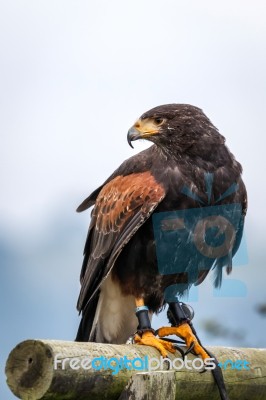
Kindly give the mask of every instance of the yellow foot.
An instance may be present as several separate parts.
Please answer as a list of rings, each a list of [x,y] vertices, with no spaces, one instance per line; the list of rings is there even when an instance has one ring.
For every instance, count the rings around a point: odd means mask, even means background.
[[[160,339],[155,337],[153,333],[149,331],[145,331],[141,336],[136,333],[134,337],[134,340],[136,344],[152,346],[153,347],[160,351],[160,352],[163,357],[167,357],[167,351],[172,352],[170,353],[175,353],[176,349],[174,347],[172,343]]]
[[[193,350],[196,354],[201,356],[203,360],[210,357],[207,353],[202,347],[199,343],[196,337],[193,333],[189,324],[185,323],[177,327],[163,327],[158,330],[158,337],[162,337],[170,335],[176,335],[183,339],[186,343],[186,345],[189,349],[194,344]]]

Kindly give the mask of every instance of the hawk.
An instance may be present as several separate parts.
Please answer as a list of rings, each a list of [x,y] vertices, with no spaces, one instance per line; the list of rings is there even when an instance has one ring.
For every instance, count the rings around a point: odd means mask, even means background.
[[[132,141],[143,139],[150,141],[154,145],[123,162],[114,173],[79,206],[77,211],[81,212],[93,206],[90,224],[84,251],[84,259],[81,271],[81,288],[77,307],[82,316],[76,340],[123,344],[134,333],[134,343],[154,346],[164,356],[176,350],[172,342],[160,338],[174,334],[182,338],[190,349],[204,360],[209,354],[199,341],[185,308],[180,301],[181,296],[194,284],[199,285],[213,269],[214,285],[220,287],[224,268],[229,274],[232,268],[232,258],[240,245],[247,206],[247,198],[245,186],[241,178],[242,168],[225,144],[225,139],[200,108],[185,104],[168,104],[156,107],[143,114],[129,130],[127,136],[128,142],[132,147]],[[234,234],[230,234],[230,223],[226,224],[226,215],[211,215],[207,225],[201,224],[201,228],[207,232],[209,239],[229,237],[225,250],[220,254],[214,251],[202,263],[195,252],[187,252],[181,262],[186,266],[178,267],[181,260],[177,253],[173,258],[173,249],[183,247],[186,251],[186,243],[193,238],[193,230],[196,222],[182,227],[183,237],[178,235],[179,245],[167,248],[167,240],[164,241],[164,257],[159,257],[158,248],[166,231],[178,229],[178,223],[175,212],[187,213],[190,209],[199,212],[218,207],[231,207],[237,205],[237,209],[231,208],[231,213],[234,217]],[[169,307],[169,317],[172,327],[161,327],[156,333],[151,326],[152,315],[159,312],[167,303]],[[172,271],[161,269],[162,259],[167,264],[167,253],[178,268]],[[171,217],[161,220],[156,237],[155,231],[157,218],[166,214]],[[216,243],[216,251],[220,245]]]

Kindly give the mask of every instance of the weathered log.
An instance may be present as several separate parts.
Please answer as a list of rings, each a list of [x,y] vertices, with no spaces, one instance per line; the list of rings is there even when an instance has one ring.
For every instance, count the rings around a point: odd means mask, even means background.
[[[171,361],[178,358],[174,364],[174,368],[168,371],[169,363],[164,362],[162,368],[155,364],[160,362],[152,359],[161,360],[158,351],[151,347],[135,345],[119,345],[92,343],[83,343],[47,340],[28,340],[19,344],[11,351],[6,364],[7,383],[12,392],[21,399],[26,400],[63,400],[118,399],[123,400],[130,399],[139,400],[158,399],[206,400],[219,399],[218,391],[210,371],[201,374],[197,370],[184,368],[176,370],[182,364],[180,354],[168,355]],[[230,362],[223,372],[230,399],[253,400],[261,400],[266,399],[266,349],[207,347],[223,364],[227,360],[246,360],[246,363],[235,364],[233,370]],[[125,365],[131,368],[131,362],[125,360],[131,360],[139,358],[133,365],[137,368],[145,367],[147,362],[151,362],[151,368],[157,371],[142,372],[127,369]],[[114,370],[122,359],[125,366],[116,374]],[[187,358],[191,361],[196,358],[191,355]],[[200,359],[195,366],[199,367]],[[93,366],[98,369],[102,366],[101,370],[95,370]],[[115,359],[110,363],[111,357]],[[107,364],[104,367],[104,359]],[[99,359],[92,362],[95,358]]]

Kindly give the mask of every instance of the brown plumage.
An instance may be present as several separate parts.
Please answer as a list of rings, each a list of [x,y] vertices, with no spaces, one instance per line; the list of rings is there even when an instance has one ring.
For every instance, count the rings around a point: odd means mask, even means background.
[[[165,194],[163,187],[157,184],[157,183],[149,171],[139,173],[134,173],[124,176],[119,175],[103,186],[96,200],[91,219],[90,230],[93,229],[93,233],[90,244],[90,257],[83,270],[81,278],[83,283],[80,294],[78,307],[83,307],[84,298],[86,302],[88,295],[93,295],[93,292],[90,293],[91,274],[94,270],[93,267],[95,263],[97,264],[107,257],[109,261],[105,267],[105,274],[107,274],[113,263],[115,258],[125,244],[147,217],[154,208],[161,200]],[[110,250],[112,250],[112,255],[110,258]],[[127,232],[123,231],[127,226]],[[88,264],[92,268],[87,268]]]
[[[137,321],[134,311],[134,298],[143,297],[151,313],[159,311],[165,302],[164,295],[165,288],[175,283],[183,283],[185,290],[193,284],[200,284],[205,278],[212,266],[215,270],[215,285],[220,286],[222,277],[222,268],[226,266],[229,273],[231,269],[232,259],[240,244],[247,205],[246,190],[241,178],[242,168],[227,148],[223,137],[199,108],[188,105],[172,104],[157,107],[143,114],[128,133],[128,142],[142,138],[152,141],[154,145],[127,160],[97,189],[82,203],[77,211],[82,211],[94,205],[87,239],[84,252],[84,260],[81,273],[81,290],[78,302],[78,310],[83,314],[76,340],[122,343],[137,329]],[[215,205],[220,197],[219,205],[238,203],[242,205],[242,215],[239,221],[238,231],[232,252],[223,260],[211,260],[205,271],[196,267],[196,273],[190,274],[190,261],[186,271],[177,274],[163,275],[159,273],[158,268],[153,226],[151,217],[153,213],[203,207],[207,204]],[[212,174],[213,178],[212,193],[206,193],[206,174]],[[201,203],[184,192],[184,187],[204,201]],[[234,184],[236,189],[223,199],[223,194]]]

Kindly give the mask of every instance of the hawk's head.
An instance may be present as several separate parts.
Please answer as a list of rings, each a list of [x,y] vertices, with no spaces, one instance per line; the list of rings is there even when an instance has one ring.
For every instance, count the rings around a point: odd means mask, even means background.
[[[183,104],[169,104],[156,107],[143,114],[128,131],[128,142],[132,148],[131,142],[140,139],[146,139],[171,152],[176,151],[182,152],[187,150],[197,143],[208,142],[209,144],[216,143],[224,143],[224,138],[219,134],[217,130],[201,109],[194,106]]]

